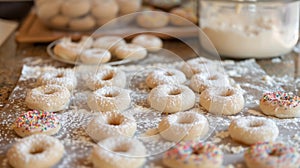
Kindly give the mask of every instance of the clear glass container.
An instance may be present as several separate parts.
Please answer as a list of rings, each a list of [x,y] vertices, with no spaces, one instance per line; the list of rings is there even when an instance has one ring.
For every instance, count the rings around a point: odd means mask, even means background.
[[[295,0],[199,0],[199,23],[201,28],[206,34],[216,48],[220,55],[233,58],[265,58],[279,56],[291,52],[293,48],[296,44],[299,36],[299,1]]]

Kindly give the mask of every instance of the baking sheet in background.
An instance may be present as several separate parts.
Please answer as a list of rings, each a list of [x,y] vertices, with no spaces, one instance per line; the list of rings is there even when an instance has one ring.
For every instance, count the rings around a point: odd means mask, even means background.
[[[18,42],[25,43],[51,42],[59,39],[66,36],[70,37],[74,40],[79,40],[82,36],[86,35],[88,36],[95,32],[92,31],[80,32],[64,31],[56,30],[48,28],[44,25],[43,25],[41,21],[37,16],[34,10],[32,10],[25,19],[18,32],[16,35],[16,39]],[[175,34],[174,33],[178,34],[178,37],[192,37],[196,35],[199,31],[193,27],[182,27],[169,26],[157,29],[150,30],[161,33],[153,33],[153,34],[162,38],[168,39],[173,37],[165,35],[169,33]],[[133,24],[128,27],[129,28],[124,28],[108,32],[112,35],[124,36],[128,34],[134,34],[139,31],[144,30],[144,32],[148,32],[148,29],[144,29]],[[101,36],[108,35],[107,32],[101,33],[99,31],[92,35],[98,36],[96,37]]]
[[[246,106],[241,114],[234,116],[216,116],[205,113],[199,106],[197,102],[195,109],[206,116],[212,124],[211,129],[212,133],[208,140],[220,146],[225,154],[224,165],[233,165],[236,167],[245,167],[243,162],[242,153],[246,146],[241,145],[231,140],[228,136],[227,127],[232,119],[240,116],[249,115],[262,115],[257,107],[260,98],[263,92],[281,89],[282,84],[291,85],[289,81],[284,81],[280,84],[276,82],[270,77],[256,64],[254,60],[248,60],[239,62],[229,61],[222,62],[228,75],[239,85],[246,91],[245,96]],[[85,132],[84,129],[86,125],[93,116],[93,113],[89,112],[86,103],[86,96],[90,91],[84,87],[82,83],[79,83],[79,87],[74,94],[73,102],[69,109],[59,114],[63,126],[59,133],[54,137],[61,139],[66,148],[66,152],[62,161],[56,167],[92,167],[89,157],[90,151],[94,144]],[[162,117],[160,113],[154,112],[148,108],[145,99],[149,90],[145,87],[145,83],[140,83],[145,77],[146,73],[157,67],[179,67],[183,62],[174,62],[160,55],[153,54],[145,60],[141,61],[139,65],[120,66],[119,68],[127,72],[129,87],[133,91],[131,94],[133,101],[132,107],[128,112],[133,113],[139,125],[137,135],[141,134],[149,128],[155,127]],[[43,70],[46,70],[50,67],[32,67],[24,65],[20,79],[9,99],[9,103],[0,114],[0,167],[9,167],[5,155],[7,150],[16,140],[20,139],[14,132],[11,127],[17,116],[23,111],[27,111],[24,101],[25,94],[27,89],[33,88],[36,78]],[[275,119],[280,131],[279,141],[283,141],[299,149],[300,139],[297,133],[300,127],[299,123],[299,119]],[[148,158],[148,163],[143,167],[162,167],[160,157],[162,156],[159,154]],[[160,143],[151,144],[147,144],[148,151],[156,152],[154,151],[164,147],[168,147],[172,144],[161,140]],[[79,66],[77,72],[82,72],[90,67]],[[169,62],[152,65],[149,65],[151,62]],[[141,105],[145,107],[133,105],[135,104]]]

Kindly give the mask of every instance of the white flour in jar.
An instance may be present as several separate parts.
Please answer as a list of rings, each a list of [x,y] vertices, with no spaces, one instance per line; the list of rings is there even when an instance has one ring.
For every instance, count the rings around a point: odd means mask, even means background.
[[[223,13],[222,15],[212,16],[201,20],[201,27],[202,29],[213,43],[220,55],[232,57],[237,58],[263,58],[277,56],[290,52],[297,42],[298,38],[298,23],[294,23],[289,25],[283,25],[278,17],[274,15],[262,16],[252,16],[248,14],[241,14]]]

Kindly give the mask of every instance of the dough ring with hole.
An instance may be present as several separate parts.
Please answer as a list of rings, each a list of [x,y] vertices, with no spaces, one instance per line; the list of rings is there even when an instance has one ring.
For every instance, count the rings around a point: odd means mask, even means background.
[[[231,122],[229,127],[229,131],[231,138],[242,143],[250,145],[254,144],[258,142],[270,141],[274,141],[277,137],[279,133],[278,127],[276,126],[275,122],[270,119],[260,117],[248,116],[247,117],[243,117],[236,119]]]
[[[57,139],[48,135],[40,134],[35,134],[22,139],[11,147],[7,152],[7,156],[9,164],[16,168],[28,168],[37,167],[44,168],[51,167],[58,163],[61,159],[63,157],[64,151],[64,147],[62,143]]]
[[[216,145],[209,143],[202,143],[194,141],[188,141],[184,142],[181,142],[177,144],[163,155],[163,164],[171,168],[218,168],[222,167],[223,158],[223,154],[220,148],[219,149]]]
[[[116,111],[121,112],[126,109],[129,108],[131,101],[130,95],[128,90],[120,88],[113,86],[105,86],[95,91],[89,95],[87,103],[91,110],[102,112],[112,111]]]
[[[142,167],[142,166],[146,161],[145,154],[146,156],[146,149],[143,144],[143,143],[138,140],[134,138],[122,137],[110,137],[101,141],[93,148],[91,156],[92,160],[93,166],[97,168],[137,168]]]
[[[175,142],[197,139],[205,136],[209,129],[209,124],[207,118],[202,115],[196,112],[192,111],[187,111],[189,112],[179,112],[168,116],[162,119],[162,120],[159,124],[158,129],[160,134],[164,139]]]
[[[236,88],[227,86],[229,87],[214,87],[208,88],[201,93],[200,98],[200,105],[205,108],[208,112],[215,114],[224,115],[231,115],[239,113],[243,108],[244,106],[244,100],[243,95],[241,89]]]
[[[101,113],[97,115],[92,119],[88,125],[86,130],[89,136],[96,142],[98,142],[106,138],[114,136],[121,136],[132,137],[137,129],[137,125],[135,119],[131,116],[126,116],[123,114],[116,112],[104,112],[106,113]]]
[[[186,86],[182,85],[174,84],[166,84],[164,85],[160,85],[151,90],[147,98],[148,102],[152,108],[160,112],[171,113],[173,113],[187,110],[193,107],[195,103],[195,95],[193,91]]]
[[[54,112],[59,111],[64,109],[68,106],[70,99],[71,95],[69,90],[66,87],[57,85],[45,85],[29,90],[27,93],[25,100],[25,102],[28,108],[33,109],[45,111]]]
[[[300,166],[300,156],[296,149],[292,147],[290,147],[285,144],[278,142],[263,142],[252,146],[246,151],[245,152],[244,157],[247,167],[252,168],[299,168]]]

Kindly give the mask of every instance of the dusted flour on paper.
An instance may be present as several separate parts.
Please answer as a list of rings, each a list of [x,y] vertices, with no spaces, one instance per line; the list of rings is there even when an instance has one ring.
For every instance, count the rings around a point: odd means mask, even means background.
[[[193,110],[203,114],[207,117],[210,124],[210,129],[207,135],[202,139],[216,144],[225,152],[224,165],[239,167],[245,167],[243,159],[243,152],[247,147],[231,140],[227,130],[231,120],[240,116],[255,115],[265,116],[260,111],[258,106],[259,100],[264,92],[270,91],[283,90],[281,83],[279,85],[276,78],[270,77],[266,77],[267,75],[254,60],[239,61],[241,62],[227,61],[222,61],[226,73],[231,79],[231,84],[244,89],[245,107],[241,113],[233,116],[216,116],[205,112],[203,108],[199,106],[199,94],[196,94],[196,103]],[[148,94],[150,90],[145,83],[145,79],[148,73],[157,68],[175,68],[180,69],[183,62],[180,61],[171,63],[147,64],[120,66],[117,68],[126,72],[127,80],[127,89],[131,90],[132,103],[130,108],[123,113],[133,115],[137,122],[137,131],[135,135],[143,142],[149,155],[145,168],[163,167],[161,163],[161,154],[174,145],[174,143],[165,141],[158,136],[154,130],[164,115],[150,108],[146,100]],[[73,93],[72,102],[68,110],[58,113],[62,123],[62,127],[56,137],[62,141],[66,149],[65,155],[62,161],[56,166],[57,168],[70,167],[92,167],[90,159],[90,153],[92,148],[95,144],[85,131],[88,123],[96,113],[90,111],[87,105],[87,95],[92,92],[84,85],[87,72],[91,71],[91,67],[82,65],[75,68],[76,74],[79,80],[78,86]],[[0,114],[0,167],[9,167],[5,156],[6,152],[11,145],[20,139],[12,129],[12,125],[16,118],[24,111],[28,110],[23,102],[25,97],[26,90],[35,87],[36,78],[43,72],[55,67],[29,66],[24,65],[21,76],[17,85],[9,98],[9,102]],[[297,132],[300,128],[299,119],[278,119],[271,117],[279,127],[280,133],[278,140],[286,142],[295,147],[300,147],[300,136]],[[188,85],[189,80],[184,84]],[[153,136],[146,136],[149,134]]]

